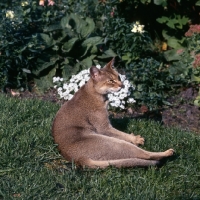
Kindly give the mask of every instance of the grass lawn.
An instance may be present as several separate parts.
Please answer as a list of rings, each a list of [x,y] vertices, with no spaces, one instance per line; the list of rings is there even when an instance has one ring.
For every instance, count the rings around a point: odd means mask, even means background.
[[[176,152],[175,156],[167,160],[165,164],[159,168],[152,167],[145,169],[141,168],[121,169],[110,168],[103,170],[76,169],[74,165],[62,159],[57,150],[56,146],[53,142],[51,135],[51,126],[52,120],[60,106],[51,103],[38,100],[22,100],[6,97],[0,94],[0,108],[1,112],[0,123],[0,199],[8,200],[13,199],[59,200],[92,199],[90,200],[101,199],[107,200],[111,199],[116,200],[120,199],[127,200],[147,200],[151,199],[168,200],[189,199],[196,200],[200,200],[200,137],[189,132],[181,131],[177,129],[164,127],[157,123],[152,121],[140,121],[124,119],[113,121],[114,126],[128,132],[133,132],[142,135],[146,140],[144,148],[151,151],[162,151],[170,148],[174,148]]]

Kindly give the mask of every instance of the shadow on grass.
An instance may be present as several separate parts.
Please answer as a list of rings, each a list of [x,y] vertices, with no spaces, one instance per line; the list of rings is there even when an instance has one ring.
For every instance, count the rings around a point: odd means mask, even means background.
[[[123,131],[127,130],[127,127],[130,121],[131,120],[135,119],[136,120],[150,120],[158,122],[162,124],[163,124],[162,121],[162,115],[160,111],[154,111],[146,113],[136,116],[128,116],[128,115],[124,117],[125,116],[121,117],[116,117],[110,116],[110,121],[112,125],[112,126],[121,131]]]

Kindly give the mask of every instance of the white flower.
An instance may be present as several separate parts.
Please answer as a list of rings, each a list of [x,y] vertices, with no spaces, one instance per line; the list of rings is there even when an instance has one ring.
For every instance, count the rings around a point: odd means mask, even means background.
[[[98,68],[99,70],[101,67],[99,64],[95,66]]]
[[[136,33],[137,31],[137,27],[135,25],[132,30],[131,31],[131,32]]]
[[[125,106],[121,104],[119,107],[122,109],[126,108],[125,107]]]
[[[68,98],[69,100],[73,98],[73,95],[71,94],[70,93]]]
[[[60,77],[53,77],[53,82],[58,82],[60,79]]]
[[[61,91],[62,91],[62,87],[59,87],[57,90],[58,92]]]
[[[66,84],[63,84],[63,89],[66,89],[64,90],[68,89],[68,84],[64,83]]]
[[[8,18],[13,19],[14,17],[14,11],[8,10],[6,13],[6,18]]]
[[[139,22],[136,22],[133,27],[131,31],[131,32],[135,33],[139,32],[137,33],[144,33],[144,29],[143,31],[144,27],[144,25],[140,25]]]
[[[85,81],[83,79],[79,84],[80,87],[84,85],[85,83]]]
[[[132,98],[130,98],[126,101],[129,103],[135,103],[136,101]]]
[[[127,76],[119,74],[121,81],[123,81],[127,78],[125,77]]]
[[[28,2],[26,1],[22,2],[21,3],[22,8],[23,6],[27,6],[28,4]]]

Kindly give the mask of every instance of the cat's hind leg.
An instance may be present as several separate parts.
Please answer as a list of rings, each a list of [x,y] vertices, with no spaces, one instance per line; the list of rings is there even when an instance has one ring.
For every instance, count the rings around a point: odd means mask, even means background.
[[[79,165],[84,166],[82,167],[95,168],[101,168],[103,169],[108,167],[111,166],[118,168],[122,168],[137,167],[142,167],[155,166],[160,164],[160,161],[151,160],[147,160],[135,158],[126,159],[112,160],[94,160],[87,158],[83,159],[81,159],[76,163]]]
[[[89,134],[89,135],[83,137],[78,141],[74,143],[67,149],[67,153],[70,158],[81,165],[85,165],[89,167],[95,166],[103,168],[110,166],[123,167],[146,166],[159,164],[156,162],[166,157],[172,156],[174,152],[173,149],[169,149],[163,152],[152,152],[144,150],[140,148],[135,145],[120,139],[110,137],[102,135]]]

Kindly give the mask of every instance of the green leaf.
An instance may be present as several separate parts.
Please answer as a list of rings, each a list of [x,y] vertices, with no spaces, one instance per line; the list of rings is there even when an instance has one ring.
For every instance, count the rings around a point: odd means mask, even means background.
[[[52,24],[54,25],[50,25],[44,29],[44,32],[50,32],[60,30],[62,30],[62,28],[60,24]]]
[[[200,1],[197,1],[195,5],[198,6],[200,6]]]
[[[83,38],[87,37],[93,32],[95,28],[95,24],[93,20],[93,19],[87,17],[85,21],[86,23],[86,25],[82,26],[80,30],[80,33]]]
[[[53,39],[51,37],[50,38],[48,34],[40,33],[39,35],[45,42],[47,46],[51,46],[53,43]]]
[[[167,27],[168,26],[173,29],[175,29],[175,25],[173,20],[169,20],[167,23]]]
[[[171,38],[172,37],[168,35],[166,30],[163,30],[162,32],[162,36],[167,40]]]
[[[95,54],[98,53],[98,48],[97,47],[93,45],[93,47],[92,47],[90,52],[91,54]]]
[[[88,53],[89,53],[92,47],[91,43],[90,45],[89,43],[86,47],[82,47],[81,49],[81,53],[84,53],[81,55],[81,59],[83,57]]]
[[[101,44],[103,42],[103,38],[98,36],[94,36],[96,37],[91,37],[85,40],[84,41],[82,44],[82,46],[87,46],[88,44],[95,45]]]
[[[164,52],[164,56],[165,58],[168,62],[177,60],[181,60],[182,58],[181,54],[178,54],[177,51],[181,49],[171,49],[173,50],[169,50]],[[184,49],[183,50],[184,52]]]
[[[164,16],[160,18],[155,19],[157,20],[156,21],[162,24],[167,22],[169,19],[170,18]]]
[[[39,79],[35,79],[36,86],[37,90],[37,92],[42,93],[43,93],[50,88],[54,86],[53,84],[53,80],[52,82],[54,75],[55,77],[56,70],[55,68],[50,71],[49,72],[46,76],[43,76],[43,77]]]
[[[191,81],[198,82],[200,82],[200,77],[196,76],[193,74],[191,76]]]
[[[62,49],[64,52],[68,52],[71,51],[71,50],[75,44],[79,39],[75,37],[76,38],[73,38],[69,40],[65,43],[64,44],[62,47]]]
[[[117,53],[116,55],[112,49],[109,49],[105,51],[104,52],[102,56],[98,56],[98,58],[102,58],[100,59],[107,58],[116,57],[117,55]]]
[[[66,59],[68,60],[68,63],[63,65],[63,73],[62,71],[63,78],[69,79],[71,76],[72,75],[73,75],[77,74],[80,70],[80,64],[78,63],[75,64],[75,63],[69,61],[74,59],[70,58]]]
[[[182,19],[180,19],[182,25],[186,25],[188,23],[189,19],[190,18],[188,18],[184,16],[183,15]]]
[[[92,55],[88,57],[81,61],[80,62],[81,65],[85,67],[83,68],[87,68],[86,69],[91,67],[93,62],[92,61],[96,56],[97,55]]]
[[[50,62],[46,62],[41,66],[39,70],[35,71],[36,76],[40,77],[43,76],[44,76],[49,73],[50,69],[51,71],[53,67],[54,68],[56,63],[59,59],[59,57],[54,57],[52,58],[51,58]]]
[[[163,7],[167,5],[167,0],[154,0],[154,4],[158,5],[162,5]]]
[[[182,41],[177,39],[178,38],[172,37],[168,39],[167,42],[168,46],[169,46],[175,49],[181,48],[182,46],[180,42]]]
[[[61,19],[61,20],[60,24],[63,29],[67,28],[71,28],[71,26],[69,24],[69,16],[68,15],[64,17]]]

